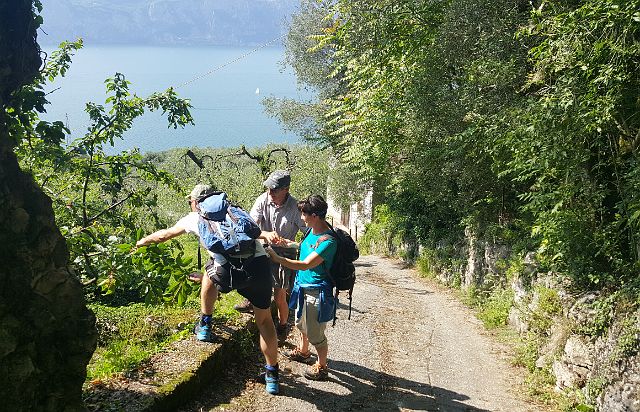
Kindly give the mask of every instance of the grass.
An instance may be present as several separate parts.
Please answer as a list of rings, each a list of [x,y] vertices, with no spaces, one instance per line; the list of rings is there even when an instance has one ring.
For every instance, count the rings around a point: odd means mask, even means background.
[[[147,360],[176,340],[186,339],[191,335],[193,326],[199,315],[199,299],[190,299],[185,306],[135,304],[121,307],[112,307],[96,304],[89,306],[96,313],[98,333],[98,346],[87,368],[87,382],[100,380],[134,370]],[[232,292],[218,299],[214,312],[214,323],[231,323],[240,319],[240,314],[232,307],[243,299],[238,293]]]

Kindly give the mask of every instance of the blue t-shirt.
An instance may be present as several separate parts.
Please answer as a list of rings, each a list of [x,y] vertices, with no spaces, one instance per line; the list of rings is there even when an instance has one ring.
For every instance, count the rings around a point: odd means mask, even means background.
[[[333,261],[337,250],[337,243],[329,231],[318,234],[309,233],[300,246],[300,260],[304,260],[314,251],[325,260],[316,267],[305,270],[299,270],[296,279],[299,284],[315,284],[330,280],[326,274],[331,267]],[[319,243],[319,239],[324,236],[327,238]]]

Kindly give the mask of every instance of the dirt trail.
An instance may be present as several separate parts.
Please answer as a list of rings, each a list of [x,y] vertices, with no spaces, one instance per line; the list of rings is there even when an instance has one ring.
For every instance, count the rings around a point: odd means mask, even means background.
[[[301,376],[306,366],[281,359],[281,396],[267,396],[263,386],[252,381],[251,376],[259,370],[260,358],[230,366],[224,379],[216,383],[191,405],[185,405],[185,411],[225,410],[238,411],[342,411],[346,410],[397,411],[411,410],[432,411],[535,411],[541,410],[520,400],[516,394],[519,378],[507,364],[504,353],[483,331],[482,327],[469,311],[447,293],[417,276],[415,271],[403,268],[399,262],[374,256],[364,256],[357,261],[358,279],[354,293],[352,319],[347,321],[347,308],[342,304],[338,311],[339,320],[334,328],[328,327],[330,382],[311,382]],[[295,342],[291,333],[287,345]]]

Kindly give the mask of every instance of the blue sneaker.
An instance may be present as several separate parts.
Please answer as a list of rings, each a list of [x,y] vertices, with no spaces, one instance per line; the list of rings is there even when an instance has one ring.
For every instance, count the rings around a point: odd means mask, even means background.
[[[279,379],[278,372],[274,372],[267,369],[264,373],[264,377],[266,392],[272,395],[277,395],[279,392]]]
[[[195,327],[194,331],[198,340],[204,342],[214,342],[215,338],[211,330],[211,325],[207,324],[203,325],[200,324],[199,320]]]

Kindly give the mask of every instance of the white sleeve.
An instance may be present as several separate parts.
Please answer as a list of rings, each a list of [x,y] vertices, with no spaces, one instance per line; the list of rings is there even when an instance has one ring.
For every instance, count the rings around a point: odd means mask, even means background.
[[[199,215],[195,212],[191,212],[179,220],[174,226],[180,227],[184,229],[186,233],[190,233],[198,235],[199,231],[198,226]]]
[[[258,226],[262,227],[261,224],[264,218],[263,211],[263,206],[264,202],[263,197],[265,195],[260,195],[255,201],[249,213],[250,215],[258,225]]]

